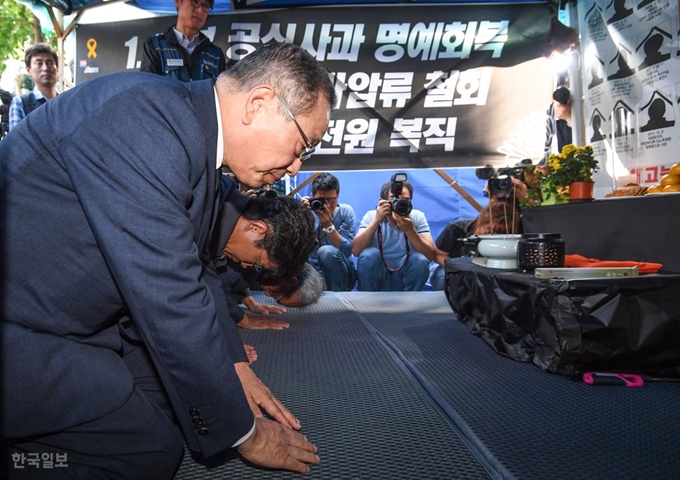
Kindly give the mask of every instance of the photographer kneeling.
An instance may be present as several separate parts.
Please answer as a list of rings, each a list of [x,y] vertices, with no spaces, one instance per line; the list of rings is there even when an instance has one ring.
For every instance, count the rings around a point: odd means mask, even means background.
[[[382,186],[379,202],[376,209],[367,212],[362,219],[358,232],[352,244],[352,253],[358,257],[357,272],[359,291],[420,291],[425,286],[429,272],[429,262],[434,259],[435,249],[429,225],[423,212],[412,209],[411,201],[414,187],[407,181],[407,174],[399,173],[392,176],[392,180]]]
[[[329,173],[322,173],[312,183],[312,197],[302,197],[301,204],[314,212],[317,218],[315,229],[315,236],[318,241],[317,245],[310,255],[308,261],[324,278],[328,291],[351,291],[356,283],[356,274],[354,264],[351,258],[352,252],[352,243],[355,231],[355,214],[353,209],[349,204],[339,203],[340,184],[338,178]]]

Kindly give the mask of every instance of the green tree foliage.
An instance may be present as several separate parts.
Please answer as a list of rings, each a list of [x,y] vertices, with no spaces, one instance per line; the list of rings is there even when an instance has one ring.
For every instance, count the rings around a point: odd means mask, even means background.
[[[5,60],[11,58],[23,60],[25,49],[34,43],[43,41],[49,43],[56,48],[56,37],[52,36],[47,36],[42,34],[39,21],[28,8],[14,0],[0,0],[0,41],[0,76],[5,69]]]

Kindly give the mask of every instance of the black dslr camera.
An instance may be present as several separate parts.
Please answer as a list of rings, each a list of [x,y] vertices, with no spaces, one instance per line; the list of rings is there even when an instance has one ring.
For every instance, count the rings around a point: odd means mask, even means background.
[[[391,178],[391,185],[390,190],[392,194],[393,198],[389,200],[392,211],[398,215],[403,216],[408,216],[412,210],[412,205],[410,199],[400,199],[399,197],[402,193],[404,181],[405,183],[408,178],[406,173],[396,173]]]
[[[319,211],[324,210],[326,204],[327,204],[328,200],[325,198],[313,198],[311,199],[310,200],[310,206],[311,210],[315,211]]]
[[[511,200],[513,188],[512,177],[516,178],[521,181],[524,181],[524,171],[533,164],[530,159],[524,159],[513,167],[508,167],[500,168],[496,171],[492,166],[488,165],[482,168],[478,168],[474,171],[478,179],[484,180],[488,180],[488,192],[485,192],[486,196],[496,196],[501,200],[506,202]]]

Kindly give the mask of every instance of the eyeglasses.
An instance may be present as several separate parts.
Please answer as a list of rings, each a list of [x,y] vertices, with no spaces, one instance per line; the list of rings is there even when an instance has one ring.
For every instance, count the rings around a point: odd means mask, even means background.
[[[265,270],[261,265],[261,264],[264,248],[265,243],[266,235],[265,235],[262,240],[262,245],[259,257],[256,263],[251,267],[255,272],[259,273]]]
[[[276,97],[295,124],[301,135],[304,141],[308,146],[302,150],[300,154],[300,158],[301,162],[304,162],[310,158],[315,151],[315,147],[310,141],[299,124],[289,107],[286,104],[277,94]]]
[[[196,9],[200,7],[201,9],[204,13],[208,13],[212,8],[210,4],[202,2],[199,0],[191,0],[191,5],[192,5],[194,9]]]

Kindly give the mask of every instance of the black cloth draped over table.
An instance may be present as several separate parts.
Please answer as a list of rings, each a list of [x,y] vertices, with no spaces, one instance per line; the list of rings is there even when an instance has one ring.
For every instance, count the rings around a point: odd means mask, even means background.
[[[446,260],[446,295],[453,310],[475,335],[481,338],[499,353],[520,361],[533,363],[545,371],[576,377],[591,370],[663,374],[680,374],[680,311],[677,307],[680,285],[680,274],[655,274],[628,278],[584,280],[538,279],[531,273],[487,268],[476,264],[469,258]]]

